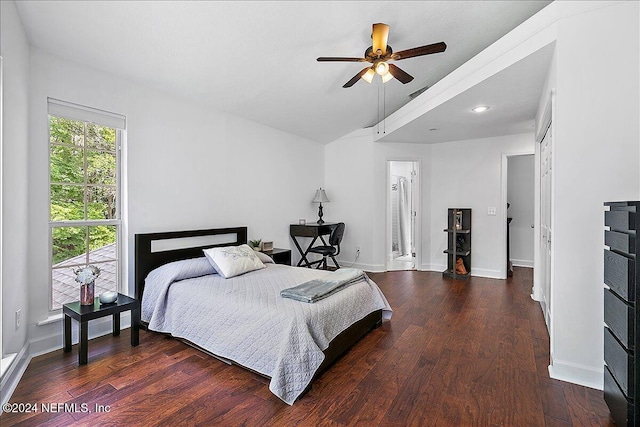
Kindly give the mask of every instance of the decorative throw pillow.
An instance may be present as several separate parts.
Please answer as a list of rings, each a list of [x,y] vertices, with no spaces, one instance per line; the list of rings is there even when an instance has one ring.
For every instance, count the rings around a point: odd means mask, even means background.
[[[215,270],[224,278],[229,278],[252,271],[265,268],[265,266],[256,255],[253,249],[244,244],[239,246],[220,247],[216,248],[204,249],[203,252]]]
[[[262,252],[256,251],[254,250],[255,255],[265,264],[270,263],[274,263],[273,259],[268,255]]]

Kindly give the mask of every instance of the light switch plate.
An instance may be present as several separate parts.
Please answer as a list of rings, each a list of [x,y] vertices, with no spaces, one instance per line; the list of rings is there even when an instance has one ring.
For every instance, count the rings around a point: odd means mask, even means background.
[[[488,207],[487,215],[495,216],[496,214],[496,207]]]

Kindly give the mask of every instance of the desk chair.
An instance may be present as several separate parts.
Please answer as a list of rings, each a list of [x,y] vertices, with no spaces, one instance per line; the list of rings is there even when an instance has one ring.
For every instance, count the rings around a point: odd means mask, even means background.
[[[323,256],[323,260],[317,261],[318,265],[317,268],[319,269],[322,264],[324,270],[328,269],[327,268],[327,257],[333,257],[337,256],[340,252],[340,244],[344,235],[345,225],[344,223],[338,223],[331,232],[329,239],[329,246],[317,246],[310,249],[309,248],[309,252],[317,253]],[[336,263],[336,267],[340,269],[340,266]]]

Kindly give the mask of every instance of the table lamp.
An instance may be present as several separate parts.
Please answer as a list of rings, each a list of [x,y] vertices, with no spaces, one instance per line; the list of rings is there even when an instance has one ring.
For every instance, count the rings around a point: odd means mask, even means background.
[[[318,214],[319,218],[317,222],[319,224],[323,224],[324,220],[322,219],[323,215],[323,211],[322,202],[329,202],[329,200],[326,194],[324,189],[320,188],[316,191],[316,192],[315,196],[312,201],[312,203],[319,203],[319,209]]]

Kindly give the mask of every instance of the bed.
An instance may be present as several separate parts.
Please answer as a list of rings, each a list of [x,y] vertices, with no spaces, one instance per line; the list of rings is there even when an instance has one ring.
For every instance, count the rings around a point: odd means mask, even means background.
[[[208,259],[203,256],[203,249],[214,248],[242,247],[247,241],[247,227],[139,234],[135,235],[135,273],[136,295],[142,305],[142,326],[156,332],[169,334],[229,363],[237,364],[270,379],[270,390],[290,406],[309,389],[312,381],[361,338],[391,316],[391,308],[377,285],[366,277],[330,296],[311,304],[281,297],[280,292],[302,284],[333,277],[331,272],[264,262],[264,267],[227,279],[216,273]]]

